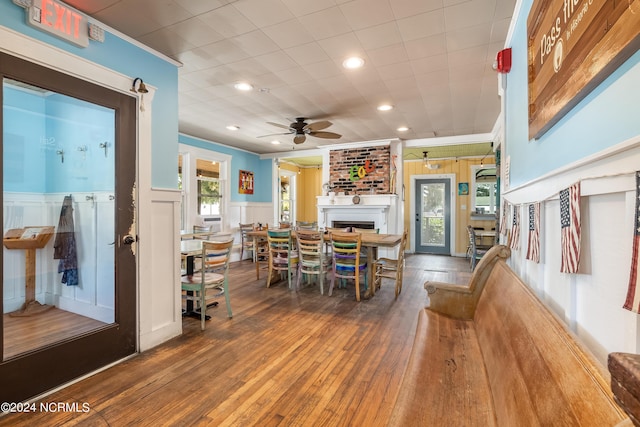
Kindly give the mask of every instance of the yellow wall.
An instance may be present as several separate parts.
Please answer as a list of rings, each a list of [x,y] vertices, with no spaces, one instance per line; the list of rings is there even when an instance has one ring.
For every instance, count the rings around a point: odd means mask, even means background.
[[[410,200],[413,195],[409,194],[410,190],[411,177],[415,175],[425,175],[456,174],[456,187],[454,191],[456,195],[456,223],[455,225],[456,241],[454,253],[465,253],[468,244],[467,225],[483,227],[488,230],[496,226],[494,221],[470,221],[471,205],[471,194],[465,196],[458,194],[457,184],[463,182],[469,183],[469,192],[471,193],[471,166],[480,165],[481,159],[462,159],[458,160],[435,160],[431,163],[439,164],[441,168],[432,170],[425,167],[422,161],[404,161],[404,180],[405,192],[404,210],[405,214],[404,221],[404,225],[407,230],[410,230],[410,221],[416,214],[410,211]],[[464,204],[466,209],[461,209]]]
[[[320,168],[300,168],[297,166],[282,162],[279,168],[298,173],[297,178],[297,191],[296,198],[297,220],[310,222],[317,221],[317,201],[316,197],[322,195],[322,174]]]
[[[317,221],[317,201],[316,197],[322,195],[322,171],[317,168],[301,168],[301,174],[298,175],[299,179],[298,183],[297,218],[300,221],[305,221],[310,222]]]

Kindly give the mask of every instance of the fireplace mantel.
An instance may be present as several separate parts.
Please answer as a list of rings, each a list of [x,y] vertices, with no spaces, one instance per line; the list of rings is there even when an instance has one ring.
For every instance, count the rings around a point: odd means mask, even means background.
[[[317,196],[318,220],[318,225],[322,228],[331,227],[333,221],[347,221],[351,220],[356,221],[373,221],[375,224],[375,228],[379,229],[380,233],[397,233],[396,226],[395,227],[398,196],[393,194],[386,194],[382,195],[360,195],[360,203],[357,204],[353,203],[353,195]]]

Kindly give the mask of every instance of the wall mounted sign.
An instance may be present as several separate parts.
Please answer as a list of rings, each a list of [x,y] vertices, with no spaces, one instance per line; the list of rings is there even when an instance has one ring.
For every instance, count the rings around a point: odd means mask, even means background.
[[[640,48],[640,0],[534,0],[527,22],[528,45],[529,105],[529,138],[539,138],[626,60]]]
[[[375,166],[372,164],[371,160],[367,159],[364,165],[355,165],[351,166],[350,170],[349,179],[352,181],[357,181],[365,177],[369,173],[373,172],[375,170]]]
[[[239,170],[239,194],[254,194],[254,173],[249,171]]]
[[[86,48],[89,44],[89,29],[88,20],[86,16],[70,8],[64,4],[54,0],[34,0],[31,5],[27,7],[27,24],[39,30],[46,32],[78,46]]]

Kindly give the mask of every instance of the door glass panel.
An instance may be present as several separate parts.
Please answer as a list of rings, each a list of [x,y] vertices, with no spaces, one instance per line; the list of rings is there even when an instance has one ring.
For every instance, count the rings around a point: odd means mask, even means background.
[[[115,231],[115,175],[114,170],[115,110],[12,80],[3,79],[3,276],[3,360],[97,330],[115,321],[114,249]]]
[[[446,243],[445,236],[444,218],[445,208],[445,183],[428,183],[426,184],[421,184],[421,203],[420,201],[422,221],[421,220],[420,246],[433,246],[444,247]]]

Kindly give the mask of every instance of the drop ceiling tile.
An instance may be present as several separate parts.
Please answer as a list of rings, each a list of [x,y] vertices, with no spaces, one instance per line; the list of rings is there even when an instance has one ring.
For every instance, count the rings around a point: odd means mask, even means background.
[[[445,31],[444,13],[441,9],[401,19],[396,22],[404,41],[408,41],[435,35]]]
[[[161,28],[161,25],[151,17],[139,11],[136,13],[131,13],[128,6],[121,3],[117,3],[93,15],[95,17],[106,24],[131,37],[136,37],[153,32]],[[131,7],[135,8],[137,7],[134,3]]]
[[[387,23],[394,20],[393,12],[389,4],[388,0],[354,0],[340,5],[340,9],[352,29],[359,30]]]
[[[330,59],[320,45],[316,42],[314,42],[289,48],[284,50],[289,56],[301,66],[315,63]]]
[[[386,65],[378,68],[378,72],[380,76],[384,81],[397,79],[404,78],[414,77],[413,69],[411,67],[409,61],[404,62]]]
[[[240,0],[233,3],[233,6],[239,11],[257,27],[260,27],[272,25],[291,19],[293,16],[287,7],[279,0]]]
[[[302,16],[316,12],[336,6],[336,2],[333,0],[281,0],[295,16]]]
[[[488,23],[492,22],[495,8],[495,0],[472,0],[467,2],[444,8],[444,19],[447,31],[452,31],[462,28],[471,27],[483,23]]]
[[[220,61],[216,60],[214,56],[209,52],[203,49],[196,48],[191,50],[181,52],[176,55],[176,59],[185,65],[181,67],[180,72],[191,72],[220,65],[222,65]]]
[[[418,59],[442,54],[446,53],[446,33],[440,33],[434,35],[407,41],[404,43],[408,56],[412,59]]]
[[[346,59],[352,56],[356,56],[365,57],[365,52],[354,32],[350,32],[345,34],[324,39],[317,42],[323,49],[327,55],[339,64],[341,64]]]
[[[214,30],[204,22],[198,18],[191,18],[184,21],[172,25],[167,28],[172,32],[194,46],[198,47],[206,45],[223,39],[223,36]]]
[[[413,69],[414,74],[419,75],[439,70],[446,70],[448,65],[448,58],[446,54],[441,54],[443,55],[438,55],[421,59],[410,61],[411,68]]]
[[[200,48],[202,50],[206,53],[212,55],[215,60],[223,64],[225,64],[241,60],[250,56],[230,39],[225,39],[223,40],[209,44]]]
[[[256,29],[256,26],[236,9],[231,5],[227,5],[198,16],[214,30],[226,37],[232,37],[252,31]]]
[[[488,44],[490,39],[492,27],[490,23],[482,24],[476,26],[463,28],[456,30],[447,33],[447,50],[449,53],[474,47]]]
[[[400,19],[421,14],[443,8],[443,0],[390,0],[390,4],[396,19]]]
[[[315,40],[298,19],[292,19],[281,23],[269,26],[263,28],[264,33],[272,39],[279,47],[283,49],[312,42]]]
[[[285,52],[281,50],[277,50],[263,55],[257,56],[255,59],[261,63],[264,67],[270,71],[274,72],[278,72],[284,70],[291,69],[299,65]]]
[[[286,84],[297,84],[310,81],[313,79],[313,76],[302,68],[298,67],[297,67],[287,69],[283,70],[279,70],[277,74],[280,79]]]
[[[352,30],[340,9],[337,6],[299,17],[301,23],[306,27],[308,31],[316,40],[320,40],[351,32]]]
[[[334,61],[328,59],[328,60],[306,65],[302,67],[306,72],[316,80],[323,79],[341,74],[342,70],[338,67]]]
[[[165,27],[151,33],[139,37],[139,40],[148,46],[160,52],[164,52],[165,55],[174,57],[178,52],[194,49],[195,47],[176,34]]]
[[[395,22],[386,23],[356,31],[357,38],[365,49],[376,49],[401,42],[402,40],[399,30]]]
[[[397,63],[405,62],[409,59],[404,43],[395,44],[376,49],[370,50],[368,52],[368,56],[371,62],[374,66],[379,67]]]
[[[231,1],[209,0],[205,1],[199,0],[173,0],[173,1],[192,14],[197,15],[202,14],[221,7],[229,3]]]
[[[510,18],[505,18],[505,19],[494,21],[492,27],[490,41],[493,42],[501,42],[503,46],[510,26],[510,22],[511,22]]]
[[[265,34],[260,30],[255,30],[232,38],[235,45],[239,47],[250,56],[256,56],[280,50],[279,49],[278,45],[274,42]]]

